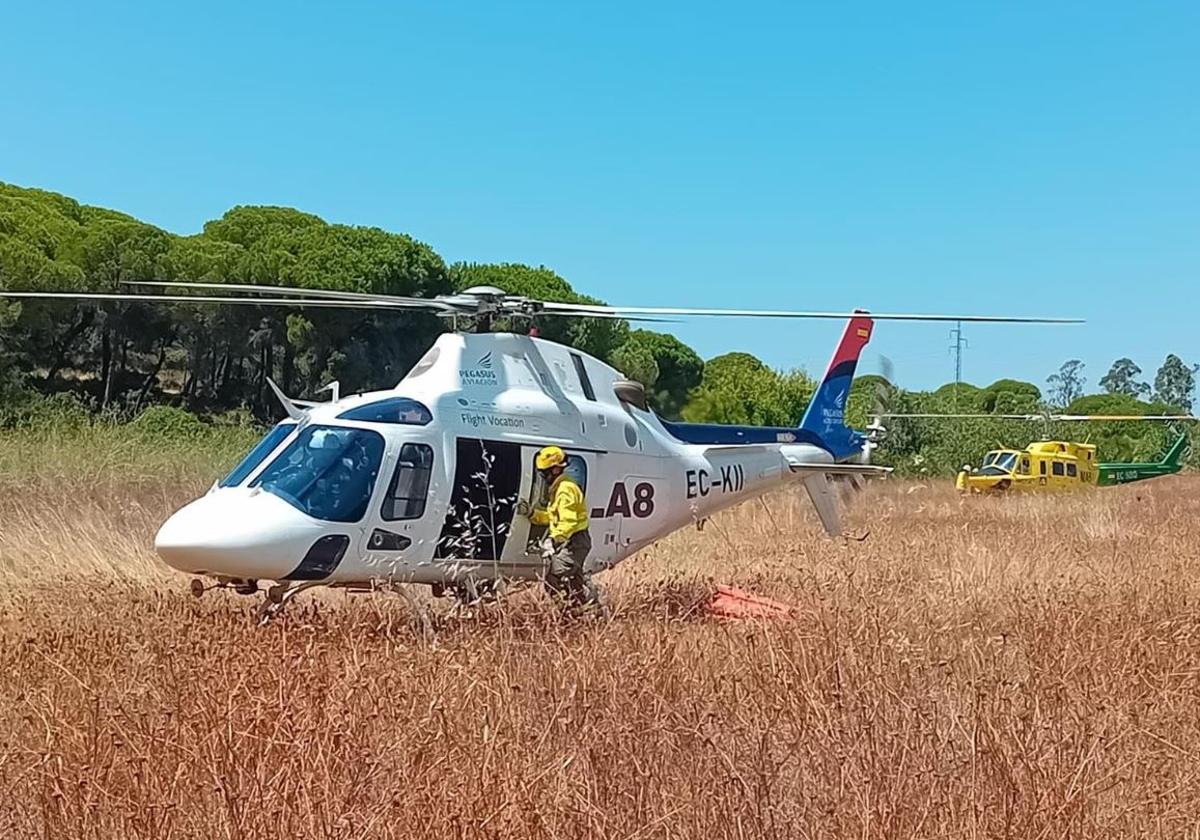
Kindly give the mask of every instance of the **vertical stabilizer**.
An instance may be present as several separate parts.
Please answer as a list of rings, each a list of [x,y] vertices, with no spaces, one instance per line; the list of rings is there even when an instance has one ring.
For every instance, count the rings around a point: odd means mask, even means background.
[[[1179,466],[1182,458],[1187,448],[1188,440],[1187,435],[1181,435],[1168,450],[1163,458],[1161,463],[1165,466],[1174,468]]]
[[[842,460],[857,454],[862,448],[862,436],[845,425],[845,409],[860,354],[869,341],[873,330],[873,320],[864,313],[861,317],[851,318],[826,372],[803,417],[799,427],[818,436],[835,459]]]

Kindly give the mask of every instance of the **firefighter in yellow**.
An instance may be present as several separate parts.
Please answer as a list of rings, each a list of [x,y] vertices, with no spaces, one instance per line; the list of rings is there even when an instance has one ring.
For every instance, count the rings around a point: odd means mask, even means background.
[[[565,473],[567,462],[566,453],[559,446],[546,446],[536,455],[535,466],[549,485],[548,504],[545,509],[530,509],[523,504],[520,512],[528,516],[532,523],[547,526],[547,534],[543,544],[543,555],[550,561],[546,582],[551,590],[565,596],[575,604],[593,603],[597,601],[597,593],[584,569],[587,556],[591,548],[587,505],[583,491],[577,482]]]

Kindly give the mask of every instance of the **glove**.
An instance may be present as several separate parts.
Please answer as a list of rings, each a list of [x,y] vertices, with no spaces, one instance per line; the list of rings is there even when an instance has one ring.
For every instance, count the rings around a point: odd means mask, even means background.
[[[547,537],[541,542],[542,553],[544,557],[548,557],[554,554],[556,550],[556,546],[552,538]]]
[[[531,512],[531,508],[528,502],[524,500],[520,500],[516,507],[516,512],[519,516],[528,518]]]

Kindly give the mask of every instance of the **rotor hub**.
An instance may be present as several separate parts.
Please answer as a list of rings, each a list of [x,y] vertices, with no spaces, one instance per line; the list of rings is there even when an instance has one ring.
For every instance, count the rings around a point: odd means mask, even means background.
[[[471,287],[451,295],[440,295],[435,299],[441,307],[440,317],[450,319],[466,318],[472,320],[474,332],[489,332],[494,318],[532,319],[545,308],[542,302],[521,296],[510,295],[501,288],[488,285]]]
[[[435,299],[444,307],[442,315],[448,317],[511,316],[531,316],[543,310],[541,302],[518,296],[510,295],[502,289],[494,286],[481,285],[472,287],[451,295],[440,295]]]

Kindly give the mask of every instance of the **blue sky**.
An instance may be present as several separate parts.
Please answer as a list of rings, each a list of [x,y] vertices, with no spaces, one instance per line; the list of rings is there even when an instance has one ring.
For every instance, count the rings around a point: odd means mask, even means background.
[[[50,189],[127,212],[176,232],[191,232],[237,203],[293,205],[336,222],[382,226],[427,241],[448,260],[515,261],[551,266],[586,293],[624,304],[1040,314],[1085,317],[1083,327],[969,326],[963,376],[983,384],[1009,374],[1040,383],[1066,358],[1083,358],[1091,387],[1118,355],[1133,357],[1151,374],[1169,351],[1200,362],[1192,325],[1178,329],[1175,310],[1192,300],[1200,259],[1200,3],[811,4],[333,3],[61,4],[9,4],[0,66],[0,180]],[[823,368],[840,327],[830,322],[696,321],[668,327],[705,356],[744,349],[779,367]],[[862,372],[890,356],[901,385],[928,388],[953,377],[946,325],[884,324],[877,330]]]

